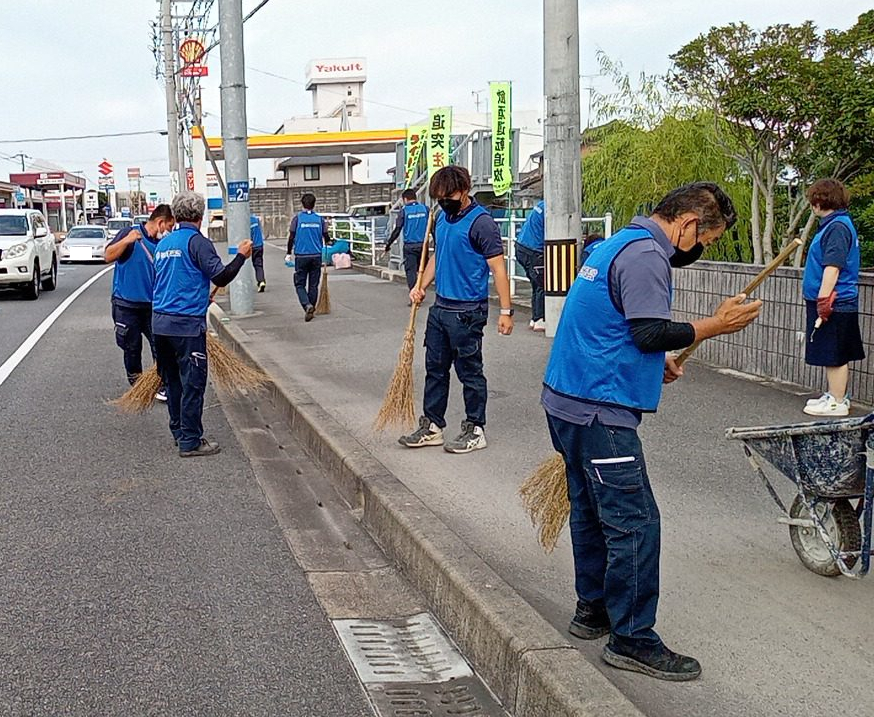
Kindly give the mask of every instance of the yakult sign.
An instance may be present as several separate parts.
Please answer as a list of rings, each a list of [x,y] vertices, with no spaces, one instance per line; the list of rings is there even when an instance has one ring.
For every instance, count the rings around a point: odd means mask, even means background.
[[[362,58],[337,58],[333,59],[313,60],[308,64],[306,74],[307,84],[315,84],[339,82],[362,82],[366,80],[366,60]]]

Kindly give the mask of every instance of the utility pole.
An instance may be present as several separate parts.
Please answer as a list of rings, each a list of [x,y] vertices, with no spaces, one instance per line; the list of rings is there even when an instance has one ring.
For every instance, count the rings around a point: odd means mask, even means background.
[[[23,174],[26,171],[25,166],[25,158],[33,158],[23,153],[18,153],[11,156],[11,158],[19,158],[21,163],[21,170]]]
[[[165,93],[167,112],[169,167],[171,182],[171,194],[178,193],[180,186],[179,121],[176,96],[175,51],[174,47],[172,21],[172,0],[161,0],[161,27],[164,63]]]
[[[545,233],[545,312],[547,336],[554,336],[567,294],[576,275],[578,245],[581,233],[580,95],[579,52],[579,17],[578,0],[544,0],[544,87],[546,98],[544,153],[542,172],[546,210]]]
[[[222,145],[225,159],[225,175],[227,186],[227,204],[225,208],[225,224],[230,254],[235,255],[238,242],[249,238],[250,213],[248,196],[249,190],[245,73],[242,8],[242,0],[219,0],[219,17],[221,76],[220,84]],[[254,312],[255,277],[251,262],[247,261],[230,288],[231,313],[235,315],[248,315]]]

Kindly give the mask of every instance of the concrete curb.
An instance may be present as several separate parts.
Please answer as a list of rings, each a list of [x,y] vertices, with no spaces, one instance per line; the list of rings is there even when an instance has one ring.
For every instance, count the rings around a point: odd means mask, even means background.
[[[280,366],[258,354],[257,344],[238,326],[228,321],[215,304],[208,318],[215,332],[245,359],[274,377],[270,397],[293,431],[335,484],[339,493],[359,515],[364,527],[410,582],[426,597],[429,607],[506,708],[517,717],[641,717],[642,713],[418,498],[340,424],[288,377]]]

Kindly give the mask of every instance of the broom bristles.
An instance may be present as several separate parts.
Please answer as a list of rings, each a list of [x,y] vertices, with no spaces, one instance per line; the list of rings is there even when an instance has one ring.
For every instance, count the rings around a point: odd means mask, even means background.
[[[245,362],[231,351],[212,334],[207,332],[207,351],[211,378],[222,390],[231,393],[242,393],[247,390],[258,390],[270,383],[271,379],[267,374]],[[142,373],[133,386],[119,398],[109,402],[126,413],[140,414],[149,409],[155,401],[155,395],[161,387],[162,382],[155,364]]]
[[[150,408],[155,400],[155,396],[161,386],[162,382],[155,365],[153,365],[141,374],[133,385],[120,397],[109,402],[125,413],[139,414],[144,412]]]
[[[328,285],[328,277],[327,266],[323,266],[322,277],[321,283],[316,305],[315,306],[315,315],[325,315],[330,314],[331,308],[330,295]]]
[[[396,426],[407,427],[415,424],[415,410],[413,400],[413,375],[412,366],[415,348],[415,328],[412,324],[406,331],[395,369],[381,408],[374,421],[373,426],[374,430],[381,431],[390,426]]]
[[[532,475],[523,482],[518,491],[525,510],[537,530],[539,542],[546,553],[552,553],[561,532],[569,517],[570,505],[567,493],[567,484],[565,464],[563,457],[556,453],[540,465]]]

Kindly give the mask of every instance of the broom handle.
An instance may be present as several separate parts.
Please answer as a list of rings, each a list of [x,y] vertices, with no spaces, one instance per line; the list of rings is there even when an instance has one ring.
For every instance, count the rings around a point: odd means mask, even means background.
[[[804,244],[800,238],[796,238],[785,247],[771,262],[767,264],[741,292],[748,296],[756,289],[793,254]],[[698,347],[703,342],[699,340],[681,352],[675,360],[677,365],[680,366],[687,360]]]
[[[429,242],[437,210],[435,209],[429,213],[426,228],[425,238],[423,244],[423,250],[420,259],[417,277],[417,281],[415,287],[417,290],[421,288],[423,277],[429,254]],[[420,304],[413,301],[408,329],[408,331],[414,330],[418,309]]]

